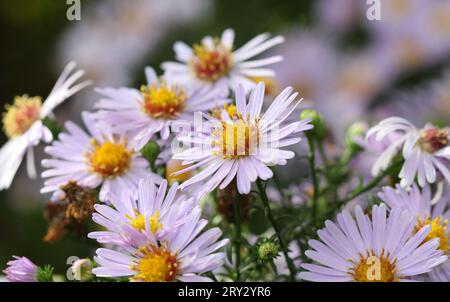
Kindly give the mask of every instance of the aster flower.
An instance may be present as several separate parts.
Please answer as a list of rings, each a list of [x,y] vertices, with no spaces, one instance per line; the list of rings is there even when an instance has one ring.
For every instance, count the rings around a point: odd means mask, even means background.
[[[313,249],[304,253],[318,264],[303,264],[302,266],[306,271],[299,273],[300,278],[311,281],[334,282],[346,282],[350,281],[365,282],[381,282],[408,281],[413,276],[428,272],[433,268],[445,262],[447,258],[439,248],[439,239],[436,238],[426,241],[427,237],[431,230],[430,226],[424,226],[413,234],[415,220],[408,211],[402,211],[398,209],[393,209],[387,218],[385,204],[378,206],[373,206],[371,218],[363,213],[361,207],[357,206],[355,210],[356,221],[346,210],[337,215],[337,224],[329,220],[325,222],[325,228],[317,232],[320,240],[310,240],[309,244]]]
[[[424,226],[430,226],[431,230],[424,241],[428,241],[434,238],[439,238],[439,248],[444,254],[448,254],[450,250],[450,233],[448,229],[448,221],[450,217],[450,210],[446,209],[448,202],[438,195],[436,202],[431,193],[430,187],[426,186],[421,190],[415,184],[408,190],[398,186],[396,188],[386,187],[379,193],[379,197],[392,209],[398,208],[402,210],[407,210],[416,220],[416,224],[414,230],[417,231]],[[445,272],[445,267],[437,267],[429,276],[440,276],[439,270]],[[433,206],[434,201],[435,205]]]
[[[50,130],[44,126],[42,120],[53,113],[51,112],[65,100],[91,83],[87,81],[75,84],[83,75],[84,71],[80,70],[72,74],[76,64],[72,61],[64,69],[54,86],[48,97],[42,103],[42,98],[38,96],[32,97],[25,95],[15,97],[14,104],[6,106],[6,111],[3,116],[3,128],[9,140],[0,150],[0,190],[9,188],[26,152],[27,154],[27,167],[28,175],[32,178],[36,177],[33,148],[41,141],[49,142],[53,139]]]
[[[128,133],[136,139],[136,149],[139,150],[150,140],[155,133],[160,133],[162,139],[166,140],[169,136],[170,132],[170,125],[177,120],[193,120],[193,112],[208,110],[218,105],[222,105],[228,101],[224,97],[228,92],[218,86],[211,89],[192,89],[187,86],[181,85],[174,81],[170,77],[158,78],[154,70],[148,67],[145,71],[148,85],[142,87],[140,91],[135,89],[123,88],[116,89],[112,88],[96,89],[104,97],[94,106],[101,110],[96,116],[100,127],[105,126],[111,127],[115,132],[122,133]]]
[[[449,168],[450,160],[450,129],[446,128],[441,128],[428,124],[423,129],[418,129],[408,121],[399,117],[392,117],[382,121],[368,132],[366,138],[370,139],[373,134],[376,140],[381,140],[388,135],[394,133],[398,135],[398,139],[383,151],[375,163],[372,169],[372,174],[376,175],[381,171],[387,168],[400,149],[402,150],[402,155],[405,161],[403,166],[399,174],[402,186],[408,186],[412,184],[416,176],[420,186],[424,186],[428,183],[435,183],[439,171],[450,184],[450,172]]]
[[[101,243],[111,243],[123,246],[134,243],[129,241],[136,237],[162,239],[167,233],[181,226],[195,205],[194,199],[181,195],[177,195],[178,183],[172,185],[166,195],[168,184],[164,179],[158,189],[157,189],[151,176],[144,179],[140,180],[137,196],[131,191],[125,192],[120,199],[112,199],[111,203],[114,208],[110,206],[97,204],[95,207],[97,213],[93,213],[93,221],[106,228],[108,230],[89,233],[88,237],[96,240]]]
[[[221,266],[225,253],[215,252],[228,243],[227,239],[217,241],[222,233],[217,227],[201,233],[208,221],[199,218],[201,214],[200,208],[196,206],[188,215],[184,223],[179,227],[167,233],[159,240],[152,236],[144,238],[135,237],[136,246],[131,245],[123,252],[101,248],[97,250],[97,255],[94,259],[99,266],[92,271],[97,277],[122,277],[129,276],[131,281],[154,282],[183,281],[187,282],[200,281],[210,281],[210,279],[199,274],[212,271]]]
[[[235,90],[239,84],[244,86],[244,90],[247,92],[256,86],[257,82],[251,79],[254,77],[272,77],[275,75],[273,71],[265,67],[282,60],[282,56],[274,56],[262,59],[246,61],[280,43],[284,42],[284,38],[280,36],[271,38],[267,33],[261,34],[252,39],[237,50],[233,51],[234,43],[234,31],[231,29],[226,29],[223,33],[220,39],[207,36],[203,38],[201,44],[195,44],[192,48],[183,42],[175,42],[174,49],[178,62],[164,62],[162,65],[166,76],[186,85],[194,87],[202,87],[216,85],[225,85],[225,87]]]
[[[42,178],[47,178],[40,193],[57,192],[64,185],[70,182],[74,182],[83,187],[95,188],[101,185],[99,197],[100,201],[108,201],[120,195],[125,190],[137,190],[139,180],[150,174],[158,182],[162,181],[159,176],[149,171],[147,161],[139,153],[135,152],[133,142],[129,140],[127,136],[113,133],[109,128],[97,129],[90,113],[83,112],[82,116],[88,133],[72,122],[68,121],[65,125],[68,132],[59,134],[59,140],[53,142],[51,146],[45,147],[45,152],[54,158],[44,159],[41,164],[48,169],[42,173]]]
[[[180,185],[182,189],[196,183],[206,180],[199,194],[203,194],[211,191],[218,186],[222,189],[228,186],[236,176],[238,191],[242,194],[249,194],[252,184],[258,178],[265,180],[271,178],[273,174],[267,165],[285,165],[287,161],[295,156],[294,152],[280,149],[283,147],[295,144],[301,140],[299,133],[312,128],[308,120],[296,121],[283,126],[283,121],[290,115],[301,100],[297,101],[295,105],[291,106],[298,94],[292,92],[292,88],[286,88],[278,95],[265,113],[261,114],[262,104],[264,96],[264,85],[262,82],[252,91],[247,104],[244,88],[240,86],[236,93],[236,110],[234,115],[230,116],[226,110],[222,111],[221,119],[204,115],[208,118],[203,124],[202,133],[195,133],[202,137],[190,136],[178,137],[182,141],[193,144],[193,147],[173,155],[175,159],[183,160],[185,164],[192,165],[178,172],[181,173],[203,167],[202,171]]]
[[[23,257],[13,256],[14,260],[12,260],[7,263],[8,267],[3,271],[6,275],[6,279],[11,282],[37,282],[38,265],[37,266],[27,258]]]

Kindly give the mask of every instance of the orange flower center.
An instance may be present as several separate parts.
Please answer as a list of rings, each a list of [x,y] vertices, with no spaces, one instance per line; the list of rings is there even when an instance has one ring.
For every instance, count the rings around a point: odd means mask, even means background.
[[[441,129],[433,127],[432,128],[424,129],[420,131],[419,145],[423,150],[429,153],[434,153],[445,147],[449,145],[450,141],[449,136],[449,129]]]
[[[214,82],[224,76],[228,74],[232,64],[231,55],[230,50],[225,47],[217,40],[214,45],[214,49],[210,49],[206,46],[197,44],[193,46],[195,56],[191,60],[191,65],[195,75],[199,79],[207,81]]]
[[[144,86],[141,88],[141,92],[144,97],[143,109],[145,113],[154,118],[162,118],[169,119],[174,117],[180,113],[184,108],[185,102],[187,98],[184,89],[179,89],[176,85],[170,86],[164,82],[158,85],[151,85],[148,87]]]
[[[3,116],[3,127],[6,134],[8,138],[12,138],[20,136],[24,133],[32,126],[34,122],[38,120],[40,116],[40,112],[42,104],[42,101],[40,97],[29,97],[26,95],[21,96],[16,96],[14,100],[14,105],[6,105],[6,111]]]

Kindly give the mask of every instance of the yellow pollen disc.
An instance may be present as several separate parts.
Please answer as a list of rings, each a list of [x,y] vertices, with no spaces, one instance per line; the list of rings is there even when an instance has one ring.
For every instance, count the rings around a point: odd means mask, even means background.
[[[129,220],[132,227],[139,231],[145,230],[145,217],[136,210],[136,217],[131,217],[127,215],[126,216]],[[149,219],[149,223],[151,232],[154,234],[160,229],[164,226],[163,225],[159,223],[159,211],[156,211],[155,215],[151,216]]]
[[[273,96],[277,94],[279,89],[278,90],[278,86],[275,80],[275,78],[271,77],[250,77],[249,79],[255,82],[256,83],[263,82],[265,85],[265,95],[271,95]],[[302,94],[303,96],[303,92],[301,90]]]
[[[167,162],[166,166],[165,177],[168,181],[171,184],[176,182],[181,183],[189,179],[193,176],[193,172],[192,171],[188,171],[184,173],[177,175],[172,175],[175,173],[179,171],[188,167],[188,165],[184,166],[182,165],[182,161],[178,160],[171,159]]]
[[[180,113],[184,108],[185,102],[187,98],[184,89],[178,89],[175,85],[171,86],[164,82],[163,82],[158,85],[150,85],[149,87],[143,86],[141,88],[141,92],[144,97],[143,109],[145,113],[154,118],[162,118],[169,119],[174,117]]]
[[[356,282],[392,282],[397,281],[396,270],[395,263],[392,263],[388,258],[384,257],[372,256],[367,257],[362,257],[358,263],[356,263],[350,274]]]
[[[446,35],[450,33],[450,21],[449,14],[448,10],[443,9],[439,9],[439,6],[432,14],[432,30],[433,30],[438,34],[442,35],[446,34]]]
[[[229,117],[233,119],[237,119],[239,115],[236,107],[234,104],[226,104],[222,107],[217,107],[212,109],[211,112],[212,116],[219,120],[223,119],[222,118],[222,111],[224,110],[228,113]]]
[[[229,123],[222,121],[222,129],[214,131],[213,135],[215,139],[212,144],[220,147],[220,151],[217,151],[217,155],[221,155],[225,159],[236,159],[240,157],[254,155],[260,143],[260,135],[258,125],[258,121],[251,122],[245,121],[242,117],[238,115],[238,118]]]
[[[449,240],[450,242],[450,235],[448,231],[448,220],[441,220],[441,217],[438,217],[432,220],[428,218],[423,220],[418,217],[418,222],[415,228],[416,232],[420,230],[423,226],[429,225],[431,226],[431,230],[425,239],[424,242],[428,241],[435,238],[439,238],[440,241],[439,248],[441,250],[445,253],[447,253],[450,247]]]
[[[138,231],[146,230],[145,229],[145,220],[144,215],[138,214],[137,210],[137,216],[135,217],[134,218],[128,215],[126,215],[126,218],[129,219],[130,223],[131,226]]]
[[[107,142],[100,144],[94,139],[90,142],[94,148],[94,151],[90,152],[86,155],[91,169],[94,172],[105,178],[111,178],[125,174],[130,169],[131,159],[133,152],[127,148],[127,142]]]
[[[130,268],[138,273],[134,274],[133,280],[147,282],[167,282],[174,281],[178,274],[178,270],[179,266],[177,256],[166,249],[167,248],[152,246],[146,246],[139,249],[137,256],[141,259],[135,263],[137,264]]]
[[[210,50],[207,46],[197,44],[193,46],[194,56],[190,62],[192,69],[197,78],[207,81],[214,82],[221,78],[229,73],[232,64],[231,55],[231,51],[221,44],[219,40],[215,38],[214,48]]]
[[[449,140],[449,129],[441,129],[434,127],[424,129],[420,131],[420,137],[418,143],[422,150],[429,153],[434,153],[445,147],[449,145],[450,141]]]
[[[31,127],[33,123],[39,119],[42,102],[41,97],[29,97],[26,95],[21,96],[16,96],[13,105],[6,105],[6,111],[3,115],[3,127],[6,134],[8,138],[12,138],[20,136],[24,133]]]

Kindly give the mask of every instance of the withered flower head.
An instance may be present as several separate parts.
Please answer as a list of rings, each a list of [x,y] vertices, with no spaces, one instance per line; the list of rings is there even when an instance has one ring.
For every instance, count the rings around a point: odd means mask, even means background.
[[[61,187],[61,189],[64,193],[64,197],[56,202],[50,202],[46,204],[45,216],[49,222],[47,232],[43,239],[46,242],[53,242],[58,240],[65,235],[68,231],[79,235],[83,234],[83,222],[92,215],[96,199],[94,190],[82,187],[75,182],[72,181]]]
[[[227,221],[232,222],[234,221],[234,204],[238,199],[241,204],[240,214],[242,221],[248,218],[252,202],[254,198],[251,194],[243,195],[238,194],[235,182],[233,182],[224,189],[222,190],[217,190],[216,209],[217,213],[223,215]]]

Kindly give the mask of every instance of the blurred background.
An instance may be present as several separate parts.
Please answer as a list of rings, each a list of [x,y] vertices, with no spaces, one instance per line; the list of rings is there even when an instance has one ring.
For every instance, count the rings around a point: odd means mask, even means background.
[[[421,128],[428,121],[441,125],[448,125],[450,118],[450,0],[381,0],[381,20],[369,21],[366,15],[368,5],[363,0],[318,0],[314,1],[278,0],[129,0],[81,0],[81,21],[68,21],[66,15],[67,1],[41,0],[0,0],[0,101],[3,105],[12,102],[15,95],[29,94],[46,97],[64,65],[75,59],[97,86],[138,86],[144,82],[144,66],[150,65],[159,70],[160,62],[173,59],[172,44],[180,39],[190,44],[197,42],[205,35],[220,35],[223,30],[231,26],[236,32],[236,47],[263,31],[285,35],[286,42],[272,51],[284,55],[284,61],[274,66],[278,76],[270,81],[274,90],[291,85],[306,99],[304,106],[315,107],[324,115],[330,134],[330,140],[338,147],[343,141],[346,128],[355,121],[366,121],[372,123],[391,115],[403,116]],[[4,268],[6,261],[13,255],[25,255],[38,264],[53,264],[59,272],[65,272],[67,257],[74,255],[84,258],[92,253],[88,244],[70,236],[51,244],[41,241],[46,231],[46,221],[43,215],[44,206],[49,197],[38,194],[42,180],[29,180],[22,168],[9,191],[0,192],[0,269]],[[68,119],[79,121],[80,110],[90,110],[97,98],[91,87],[70,100],[57,109],[56,116],[61,123]],[[2,144],[7,139],[2,135]]]

